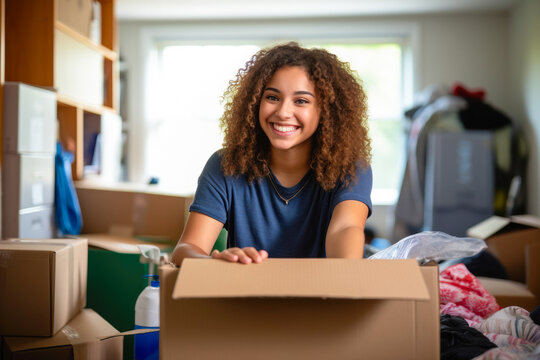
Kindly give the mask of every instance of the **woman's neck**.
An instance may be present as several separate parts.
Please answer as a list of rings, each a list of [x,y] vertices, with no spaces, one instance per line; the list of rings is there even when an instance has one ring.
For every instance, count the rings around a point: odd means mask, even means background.
[[[306,148],[308,149],[271,150],[271,160],[270,167],[273,173],[282,185],[286,187],[291,187],[297,184],[305,175],[309,169],[311,153],[311,148]]]

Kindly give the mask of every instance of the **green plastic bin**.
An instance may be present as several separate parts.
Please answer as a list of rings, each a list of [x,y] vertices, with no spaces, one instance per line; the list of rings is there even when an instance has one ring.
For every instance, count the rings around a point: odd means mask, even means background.
[[[149,283],[148,277],[144,277],[148,272],[148,264],[140,263],[140,254],[128,254],[115,252],[98,248],[89,247],[88,254],[87,307],[93,309],[120,332],[134,330],[135,303],[138,296]],[[124,359],[133,359],[133,336],[126,336],[124,340]],[[167,253],[173,252],[171,247],[170,249],[160,251]]]

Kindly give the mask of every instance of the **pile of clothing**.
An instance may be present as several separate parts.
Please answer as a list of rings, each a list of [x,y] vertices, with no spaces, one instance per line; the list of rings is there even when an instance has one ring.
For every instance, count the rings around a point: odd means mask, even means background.
[[[501,308],[496,301],[464,264],[460,263],[448,267],[440,272],[441,360],[459,360],[472,359],[477,360],[500,359],[514,359],[525,360],[540,359],[540,306],[530,313],[525,309],[515,306]]]

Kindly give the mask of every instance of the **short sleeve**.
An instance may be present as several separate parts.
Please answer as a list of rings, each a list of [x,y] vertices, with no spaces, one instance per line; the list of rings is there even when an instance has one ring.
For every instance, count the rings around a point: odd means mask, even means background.
[[[208,160],[198,180],[198,184],[194,199],[190,207],[189,211],[199,212],[215,219],[225,224],[227,220],[228,199],[226,178],[221,169],[221,157],[217,151]]]
[[[336,205],[341,202],[347,200],[356,200],[364,203],[368,208],[368,218],[372,212],[371,192],[373,180],[371,167],[365,167],[357,166],[357,182],[353,181],[347,187],[340,185],[334,189],[335,193],[332,200],[331,206],[332,212]]]

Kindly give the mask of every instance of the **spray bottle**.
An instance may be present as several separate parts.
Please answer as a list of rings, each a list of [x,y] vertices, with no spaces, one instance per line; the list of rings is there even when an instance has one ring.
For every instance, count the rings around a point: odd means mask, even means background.
[[[150,282],[137,298],[135,306],[135,329],[159,329],[159,277],[155,271],[155,267],[160,263],[160,250],[156,246],[148,245],[138,245],[141,252],[141,262],[148,263],[149,273],[147,277],[151,278]],[[136,360],[159,360],[159,331],[135,335],[134,344],[134,352]]]

